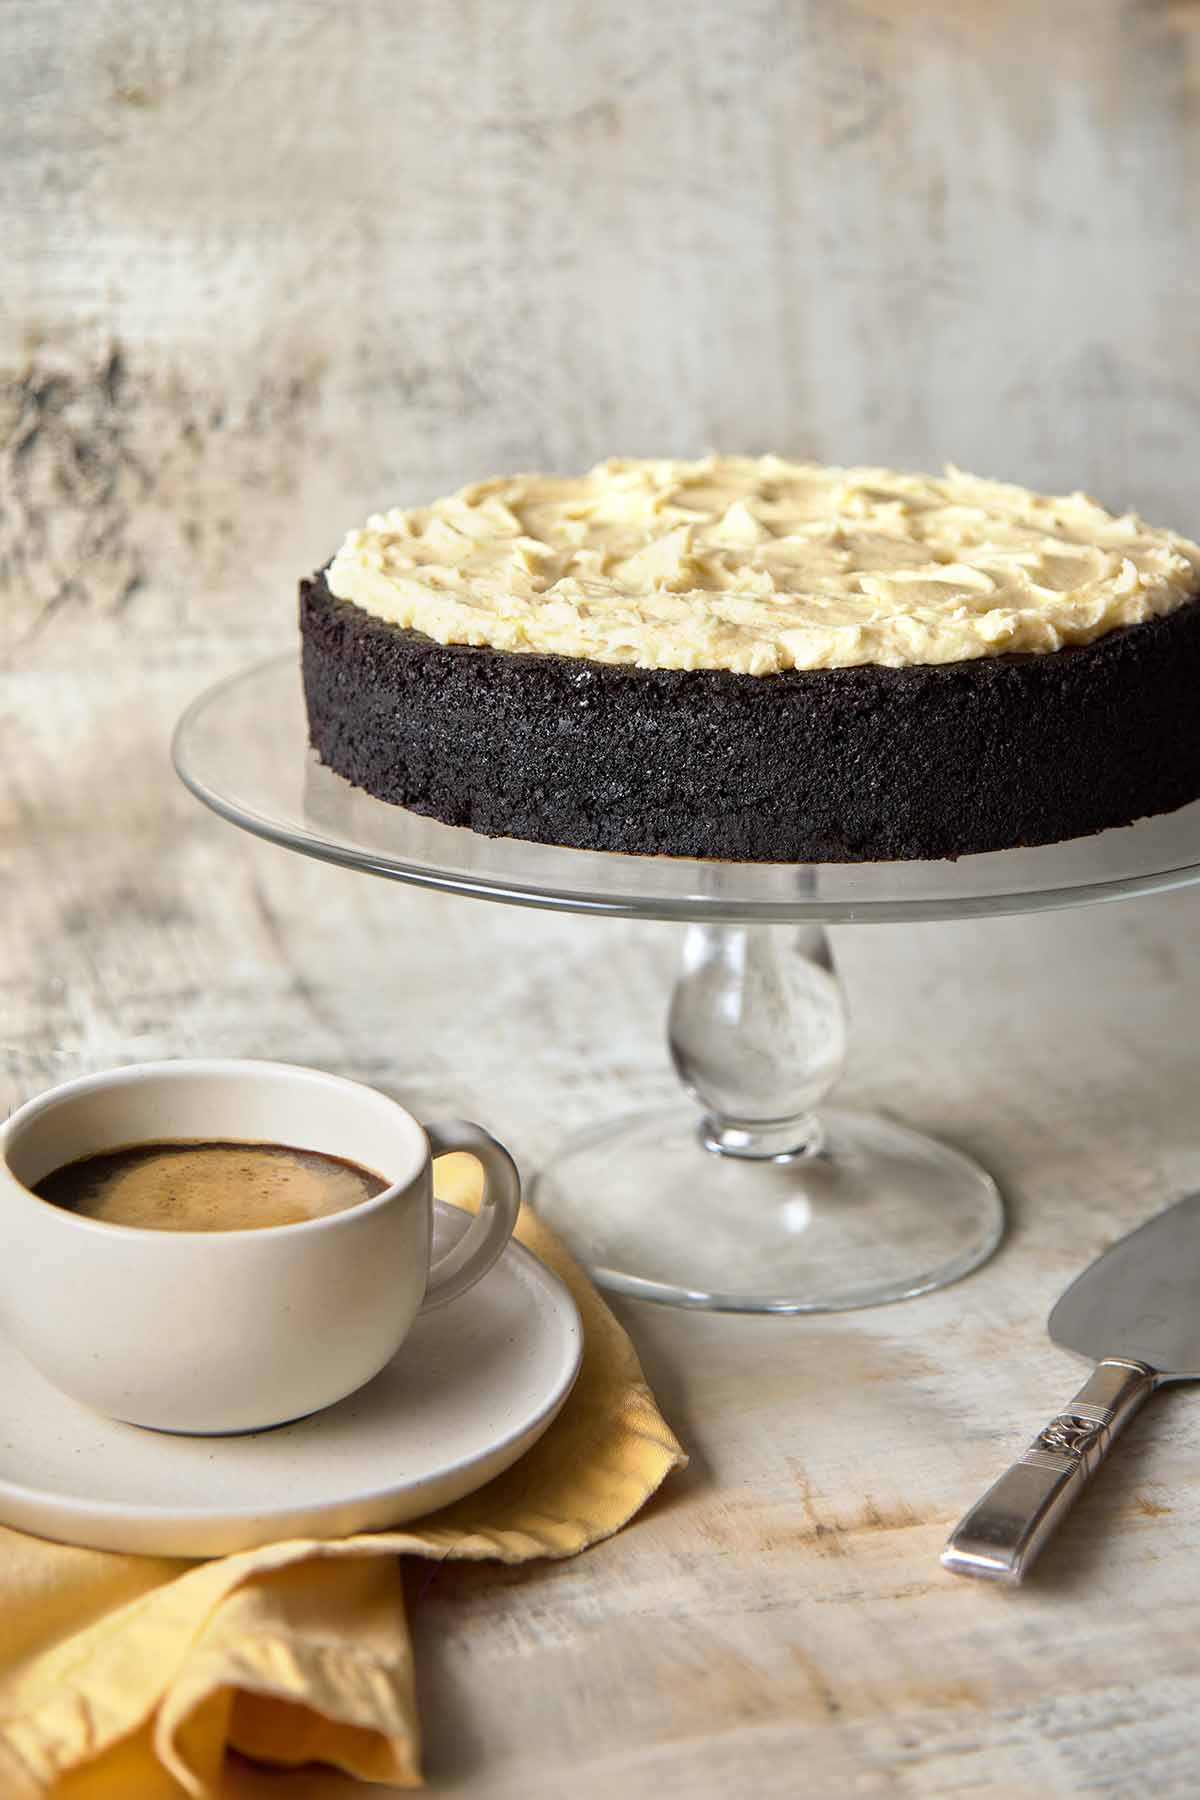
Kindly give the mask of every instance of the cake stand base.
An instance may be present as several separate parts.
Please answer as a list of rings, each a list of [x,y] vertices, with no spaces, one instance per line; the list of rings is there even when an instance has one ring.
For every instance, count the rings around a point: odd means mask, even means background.
[[[580,1134],[536,1177],[534,1207],[606,1288],[634,1297],[711,1310],[774,1313],[832,1312],[904,1299],[952,1283],[984,1261],[995,1250],[1003,1231],[1003,1207],[994,1182],[982,1169],[949,1146],[876,1116],[832,1109],[819,1113],[817,1138],[806,1150],[777,1157],[740,1157],[707,1147],[695,1107],[681,1106],[627,1116]]]

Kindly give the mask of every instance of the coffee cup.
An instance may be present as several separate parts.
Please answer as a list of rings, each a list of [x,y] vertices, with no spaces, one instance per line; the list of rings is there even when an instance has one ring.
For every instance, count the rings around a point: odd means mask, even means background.
[[[0,1325],[46,1379],[80,1402],[131,1424],[184,1433],[232,1433],[275,1426],[330,1405],[371,1380],[397,1352],[420,1313],[459,1297],[492,1267],[511,1237],[520,1203],[519,1176],[507,1151],[479,1125],[457,1119],[422,1125],[397,1102],[369,1087],[313,1069],[265,1061],[191,1060],[138,1064],[73,1080],[25,1103],[0,1131]],[[337,1213],[253,1230],[158,1230],[97,1220],[52,1204],[30,1190],[64,1163],[135,1144],[201,1141],[282,1145],[352,1162],[388,1183],[381,1191]],[[465,1151],[482,1163],[486,1184],[479,1214],[453,1248],[432,1264],[432,1158],[452,1150]]]

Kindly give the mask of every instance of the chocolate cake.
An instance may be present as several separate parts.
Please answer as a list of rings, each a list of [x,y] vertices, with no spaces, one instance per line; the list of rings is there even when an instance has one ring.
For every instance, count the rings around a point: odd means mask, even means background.
[[[331,566],[300,585],[303,674],[312,744],[326,765],[380,799],[477,831],[591,849],[756,861],[932,859],[1071,838],[1177,808],[1200,796],[1200,551],[1186,540],[1107,513],[1080,495],[1054,501],[950,472],[944,479],[716,457],[700,464],[608,464],[577,480],[523,477],[470,489],[437,507],[384,515],[350,538]]]

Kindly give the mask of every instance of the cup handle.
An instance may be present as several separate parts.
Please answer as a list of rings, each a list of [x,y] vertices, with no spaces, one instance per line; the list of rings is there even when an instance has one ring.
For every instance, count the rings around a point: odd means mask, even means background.
[[[463,1151],[480,1161],[484,1171],[484,1193],[478,1214],[456,1245],[432,1265],[421,1312],[437,1309],[467,1291],[494,1265],[511,1238],[520,1209],[521,1187],[518,1169],[506,1149],[482,1127],[470,1121],[455,1118],[424,1125],[433,1158],[454,1151]]]

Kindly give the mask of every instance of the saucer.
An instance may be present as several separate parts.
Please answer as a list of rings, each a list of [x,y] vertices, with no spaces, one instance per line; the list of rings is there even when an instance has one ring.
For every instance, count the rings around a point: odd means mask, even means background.
[[[172,1556],[215,1556],[295,1537],[333,1537],[404,1524],[476,1490],[516,1461],[549,1427],[574,1385],[582,1350],[582,1328],[574,1303],[559,1279],[516,1241],[467,1295],[419,1319],[393,1361],[368,1385],[319,1414],[267,1431],[224,1437],[191,1437],[155,1432],[104,1418],[58,1393],[0,1333],[0,1522],[44,1537],[100,1549]],[[440,1255],[468,1227],[469,1216],[440,1201],[435,1207],[435,1252]]]

